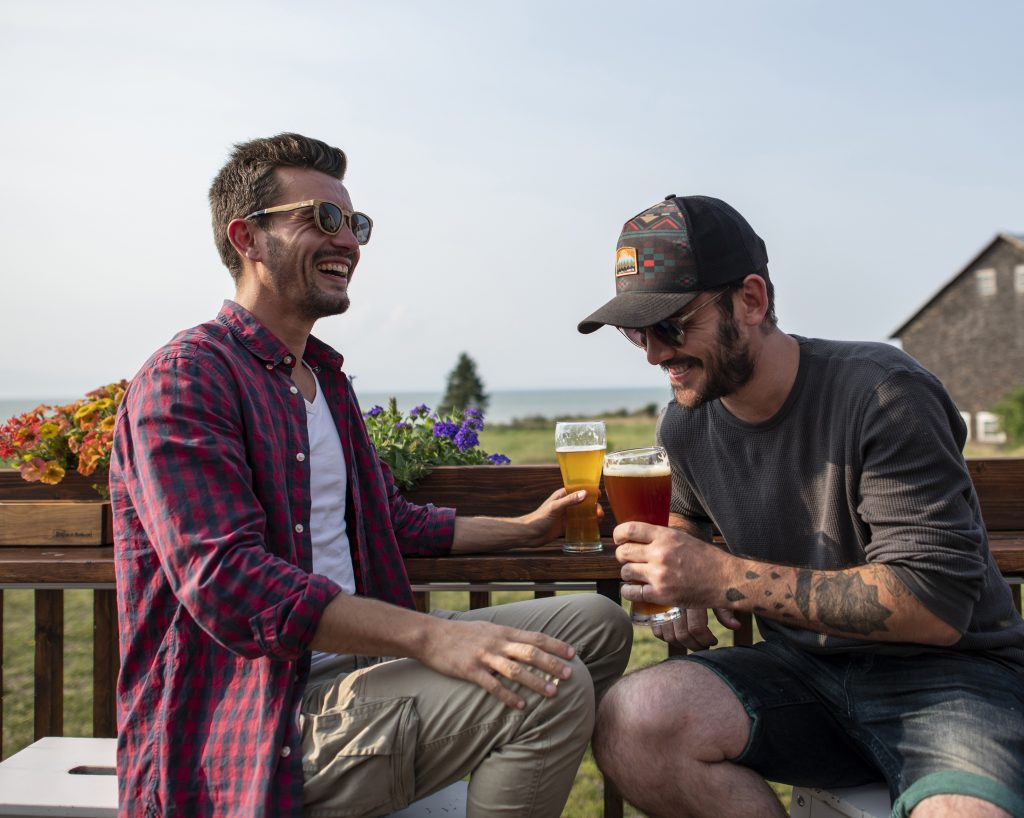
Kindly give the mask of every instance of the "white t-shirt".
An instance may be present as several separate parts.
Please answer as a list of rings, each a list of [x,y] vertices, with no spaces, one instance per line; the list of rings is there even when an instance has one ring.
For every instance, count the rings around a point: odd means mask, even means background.
[[[313,572],[330,578],[340,585],[345,593],[355,594],[356,586],[345,517],[347,484],[347,473],[345,457],[335,423],[317,380],[316,394],[312,402],[306,401],[307,427],[310,450],[310,482],[311,498],[310,531],[312,543]],[[319,671],[324,663],[336,658],[336,654],[314,651],[312,659],[312,668]]]

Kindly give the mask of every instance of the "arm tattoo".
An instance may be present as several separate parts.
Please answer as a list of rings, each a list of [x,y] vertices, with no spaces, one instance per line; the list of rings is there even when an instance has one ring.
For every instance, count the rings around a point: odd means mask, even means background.
[[[812,571],[809,569],[798,569],[797,576],[797,583],[794,595],[794,602],[806,619],[810,620],[810,598]]]
[[[729,588],[726,592],[725,596],[727,600],[731,602],[735,602],[746,598],[746,596],[736,588]]]
[[[814,589],[818,620],[827,626],[844,632],[864,635],[888,630],[884,622],[893,612],[878,601],[878,587],[867,585],[859,574],[839,574],[827,576],[818,581]]]
[[[886,566],[881,566],[879,573],[879,578],[886,589],[893,598],[897,599],[905,595],[908,591],[906,587],[896,574]]]

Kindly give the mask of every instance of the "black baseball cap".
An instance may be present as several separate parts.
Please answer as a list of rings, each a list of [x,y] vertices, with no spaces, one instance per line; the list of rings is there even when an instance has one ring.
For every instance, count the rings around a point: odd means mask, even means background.
[[[580,333],[590,333],[605,325],[628,327],[650,326],[679,312],[702,291],[718,288],[741,280],[766,268],[768,260],[765,244],[741,214],[724,201],[712,197],[671,195],[626,222],[618,239],[614,271],[616,296],[577,325]]]

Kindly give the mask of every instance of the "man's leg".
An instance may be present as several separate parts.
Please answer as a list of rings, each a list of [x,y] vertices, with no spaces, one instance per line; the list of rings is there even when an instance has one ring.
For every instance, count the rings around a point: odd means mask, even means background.
[[[620,607],[591,593],[506,605],[478,611],[440,614],[456,618],[484,619],[509,626],[540,630],[577,646],[571,679],[560,681],[556,696],[550,699],[522,690],[528,706],[522,711],[511,710],[477,686],[436,673],[411,660],[394,660],[360,670],[309,691],[302,720],[308,815],[328,814],[332,804],[350,807],[369,792],[387,800],[361,805],[367,815],[395,809],[470,774],[469,816],[559,816],[593,727],[595,678],[606,688],[627,662],[632,631]]]
[[[438,615],[467,620],[484,620],[519,629],[542,632],[573,645],[592,678],[596,697],[598,703],[612,684],[620,678],[628,662],[632,645],[633,627],[622,607],[601,595],[590,593],[579,593],[540,600],[515,603],[456,613],[437,611]]]
[[[627,800],[651,816],[742,816],[749,818],[786,815],[778,800],[760,775],[729,760],[741,755],[750,734],[750,718],[732,691],[715,673],[695,663],[671,661],[629,675],[611,689],[600,707],[593,748],[600,767],[614,781]]]
[[[864,756],[817,693],[805,684],[808,674],[796,667],[789,653],[765,642],[751,647],[734,647],[691,654],[630,675],[613,687],[600,706],[593,746],[600,768],[614,780],[628,800],[653,816],[784,816],[778,800],[763,779],[819,787],[852,786],[878,780],[882,775]]]

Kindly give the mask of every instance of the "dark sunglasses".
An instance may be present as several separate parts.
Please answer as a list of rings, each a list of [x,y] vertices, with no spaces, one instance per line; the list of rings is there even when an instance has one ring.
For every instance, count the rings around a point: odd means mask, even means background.
[[[647,327],[636,328],[622,327],[616,327],[628,340],[638,347],[644,350],[648,349],[648,334],[652,334],[664,345],[679,347],[685,343],[685,323],[695,314],[705,307],[716,302],[730,290],[726,289],[720,291],[714,296],[690,311],[681,315],[669,317]]]
[[[281,205],[260,210],[250,214],[244,218],[249,219],[264,215],[295,210],[306,207],[313,207],[316,226],[325,234],[336,235],[347,221],[359,245],[365,245],[369,241],[373,224],[371,219],[364,213],[345,210],[335,203],[316,199],[301,202]]]

